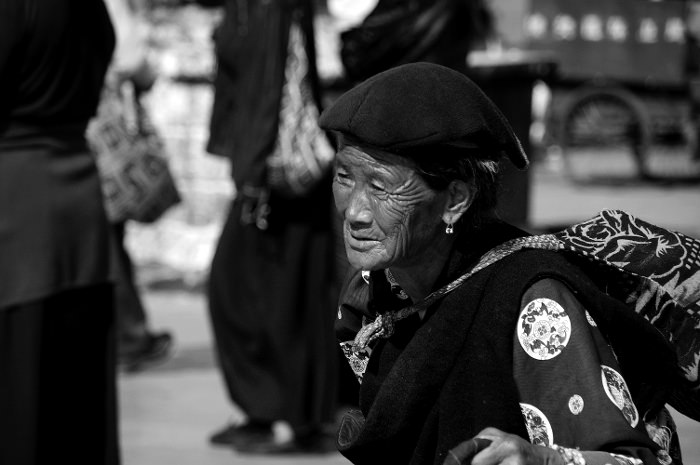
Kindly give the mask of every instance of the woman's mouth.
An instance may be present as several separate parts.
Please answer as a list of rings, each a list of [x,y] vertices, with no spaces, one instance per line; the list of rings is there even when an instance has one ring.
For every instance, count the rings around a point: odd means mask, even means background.
[[[348,246],[354,250],[362,251],[363,250],[367,250],[373,248],[379,241],[376,239],[369,236],[357,235],[350,233],[346,236],[346,242]]]

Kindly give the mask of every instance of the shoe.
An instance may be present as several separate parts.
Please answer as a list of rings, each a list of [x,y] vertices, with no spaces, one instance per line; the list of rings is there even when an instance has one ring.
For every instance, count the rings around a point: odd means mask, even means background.
[[[232,446],[233,437],[235,433],[239,426],[233,425],[228,425],[222,429],[215,432],[209,437],[209,442],[214,445],[228,446]]]
[[[272,427],[270,423],[260,422],[254,422],[241,425],[229,425],[214,433],[209,438],[209,442],[213,445],[232,447],[260,439],[265,439],[273,436]]]
[[[148,365],[162,361],[170,354],[173,343],[173,339],[170,333],[165,332],[159,333],[148,333],[142,340],[137,343],[132,343],[125,347],[125,343],[119,347],[118,361],[119,365],[127,372],[134,372],[142,370]]]
[[[217,431],[210,435],[209,442],[214,445],[230,446],[232,442],[232,438],[235,433],[234,432],[237,426],[233,425],[228,425],[222,429]]]

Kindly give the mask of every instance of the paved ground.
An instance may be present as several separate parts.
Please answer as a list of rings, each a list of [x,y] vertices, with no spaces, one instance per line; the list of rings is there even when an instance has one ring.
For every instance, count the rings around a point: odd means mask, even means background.
[[[172,329],[177,339],[177,350],[171,359],[160,366],[138,374],[124,374],[120,376],[121,422],[124,465],[152,465],[287,464],[291,465],[312,464],[340,465],[349,463],[337,454],[272,458],[241,456],[229,450],[210,447],[207,442],[208,434],[225,423],[233,414],[226,401],[221,380],[213,362],[210,331],[206,317],[205,301],[201,294],[173,290],[144,293],[155,326]],[[594,185],[574,185],[562,179],[555,167],[542,164],[531,173],[530,221],[535,228],[550,228],[589,218],[603,208],[621,208],[652,222],[700,238],[700,184],[665,185],[631,182],[619,182]],[[677,415],[686,465],[700,465],[700,424]]]
[[[628,175],[621,174],[597,177],[587,183],[573,183],[566,178],[563,164],[554,160],[535,162],[530,173],[530,186],[529,219],[531,224],[536,227],[553,227],[587,219],[601,210],[611,208],[624,210],[638,217],[667,228],[696,237],[700,237],[700,163],[694,165],[686,164],[684,168],[686,176],[663,178],[653,181],[642,181]],[[603,163],[599,160],[591,159],[590,163]]]

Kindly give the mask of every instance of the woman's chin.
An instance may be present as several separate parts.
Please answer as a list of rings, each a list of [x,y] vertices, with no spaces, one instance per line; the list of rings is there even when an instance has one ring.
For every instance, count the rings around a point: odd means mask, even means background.
[[[356,269],[361,269],[365,271],[372,271],[386,268],[387,266],[384,260],[371,254],[359,252],[351,249],[347,249],[347,254],[348,260],[351,266]]]

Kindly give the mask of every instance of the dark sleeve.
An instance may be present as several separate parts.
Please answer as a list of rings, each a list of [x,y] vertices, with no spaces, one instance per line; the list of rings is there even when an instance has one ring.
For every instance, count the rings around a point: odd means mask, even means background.
[[[514,340],[514,373],[520,396],[521,408],[532,443],[545,446],[579,449],[587,465],[618,464],[627,465],[658,464],[661,456],[657,456],[658,447],[648,436],[643,419],[634,403],[613,351],[590,315],[566,285],[553,279],[544,279],[531,286],[524,294]]]
[[[13,57],[17,54],[23,28],[22,14],[21,13],[23,0],[2,0],[0,3],[0,122],[6,117],[10,109],[8,103],[11,102],[11,96],[15,86],[13,82],[17,75],[18,62],[13,62]]]

